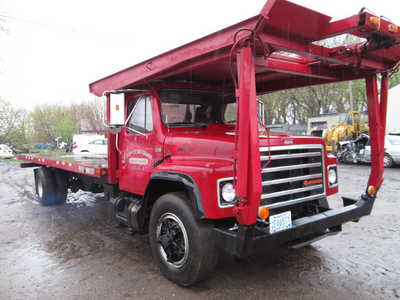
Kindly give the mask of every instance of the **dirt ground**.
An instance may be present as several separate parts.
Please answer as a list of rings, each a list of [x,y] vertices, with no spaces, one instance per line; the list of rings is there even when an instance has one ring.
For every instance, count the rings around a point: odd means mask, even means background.
[[[99,196],[87,193],[70,194],[66,205],[57,207],[40,207],[35,200],[33,189],[33,173],[31,169],[20,169],[16,163],[0,163],[0,299],[304,299],[400,299],[400,187],[400,168],[388,169],[385,173],[386,180],[372,215],[359,222],[345,225],[342,233],[316,243],[312,246],[296,250],[283,250],[278,254],[253,257],[241,263],[225,256],[221,259],[212,278],[191,288],[182,288],[166,280],[159,272],[151,256],[147,236],[130,236],[122,229],[115,227],[111,217],[110,205]],[[369,166],[340,166],[341,195],[356,196],[365,188]],[[337,196],[329,201],[336,207],[340,204]]]

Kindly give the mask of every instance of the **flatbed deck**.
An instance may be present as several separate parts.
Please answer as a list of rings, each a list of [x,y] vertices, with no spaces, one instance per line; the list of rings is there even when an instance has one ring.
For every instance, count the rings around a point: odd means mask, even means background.
[[[84,153],[86,154],[75,154],[63,152],[54,152],[50,153],[30,154],[17,155],[17,158],[25,162],[21,163],[21,167],[47,166],[93,177],[101,178],[108,174],[108,163],[106,155],[92,154]]]

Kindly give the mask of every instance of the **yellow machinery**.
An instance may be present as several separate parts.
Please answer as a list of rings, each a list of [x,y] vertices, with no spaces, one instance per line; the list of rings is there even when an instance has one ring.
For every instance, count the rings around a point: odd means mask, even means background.
[[[349,111],[348,113],[343,115],[338,125],[334,125],[326,131],[324,137],[327,147],[327,151],[333,152],[337,152],[337,146],[339,141],[354,140],[363,133],[368,133],[369,129],[365,123],[361,121],[361,113],[358,111]]]

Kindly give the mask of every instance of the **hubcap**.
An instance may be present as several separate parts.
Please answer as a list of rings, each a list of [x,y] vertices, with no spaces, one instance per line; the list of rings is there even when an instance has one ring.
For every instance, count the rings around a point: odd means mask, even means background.
[[[158,249],[164,261],[171,267],[178,268],[184,265],[188,258],[189,249],[188,236],[185,228],[181,220],[175,215],[171,213],[164,213],[160,218],[157,225],[156,236],[158,244]]]
[[[390,165],[390,161],[389,157],[385,156],[384,159],[384,166],[386,167]]]

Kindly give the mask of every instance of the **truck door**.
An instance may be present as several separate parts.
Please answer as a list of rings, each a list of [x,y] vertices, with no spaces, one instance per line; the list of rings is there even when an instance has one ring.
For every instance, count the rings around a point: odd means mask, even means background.
[[[153,128],[152,105],[150,96],[146,95],[132,100],[134,105],[128,116],[126,126],[120,131],[118,145],[119,143],[120,167],[120,189],[136,194],[143,195],[153,167],[155,159],[154,157],[155,139]]]

